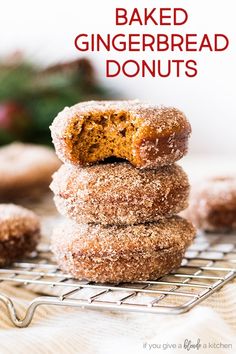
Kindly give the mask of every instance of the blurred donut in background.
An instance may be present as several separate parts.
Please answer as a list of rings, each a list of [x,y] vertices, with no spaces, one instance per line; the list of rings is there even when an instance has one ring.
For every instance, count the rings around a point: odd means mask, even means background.
[[[18,205],[12,204],[0,204],[0,266],[5,266],[16,260],[28,255],[35,250],[41,236],[40,226],[40,222],[38,216],[33,212],[28,209],[22,207]]]
[[[0,201],[13,200],[24,197],[25,198],[34,198],[39,196],[48,191],[49,191],[49,186],[52,174],[58,169],[61,164],[52,149],[44,146],[20,143],[16,142],[0,148]]]
[[[190,220],[198,228],[210,232],[228,232],[236,229],[236,176],[217,176],[203,181],[197,185],[193,186],[190,199],[189,206],[182,214]]]

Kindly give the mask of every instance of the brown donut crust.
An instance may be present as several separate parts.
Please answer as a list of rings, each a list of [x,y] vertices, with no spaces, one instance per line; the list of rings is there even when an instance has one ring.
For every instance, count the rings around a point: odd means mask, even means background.
[[[56,227],[53,232],[51,248],[60,267],[64,272],[69,273],[75,278],[98,282],[131,282],[141,280],[155,279],[168,273],[180,266],[183,257],[187,247],[190,245],[195,235],[195,229],[189,222],[184,219],[177,216],[174,216],[156,223],[143,224],[131,226],[123,226],[81,225],[68,221]]]
[[[57,154],[62,161],[71,163],[75,165],[87,165],[95,163],[109,157],[113,156],[126,159],[136,167],[143,168],[155,168],[173,163],[181,158],[186,154],[188,147],[188,142],[191,131],[191,127],[184,114],[175,108],[162,107],[151,105],[134,100],[135,101],[97,101],[83,102],[69,108],[67,106],[54,120],[51,127],[52,138]],[[104,137],[103,145],[106,152],[99,154],[93,152],[98,150],[98,145],[101,145],[101,139],[92,145],[91,140],[91,134],[94,139],[95,125],[97,130],[101,129],[100,133]],[[90,128],[90,137],[85,142],[86,150],[82,150],[80,145],[89,120]],[[88,150],[93,146],[95,146],[92,152],[87,154]],[[128,133],[122,138],[123,132]]]
[[[28,234],[25,234],[20,237],[12,237],[11,239],[3,241],[0,240],[0,266],[6,266],[10,264],[18,259],[20,259],[25,256],[26,256],[35,250],[40,238],[40,234],[38,230],[34,233],[32,232]]]
[[[40,225],[38,217],[31,211],[25,208],[12,204],[0,204],[0,266],[5,266],[16,260],[25,256],[31,252],[34,251],[40,239]]]
[[[104,225],[111,224],[136,224],[156,221],[162,218],[176,214],[187,207],[188,203],[189,189],[189,184],[187,176],[180,166],[174,165],[167,166],[154,170],[147,169],[143,170],[137,169],[127,163],[120,163],[100,164],[87,167],[76,167],[68,164],[62,165],[58,171],[53,175],[53,181],[50,187],[54,193],[54,200],[58,210],[61,214],[70,218],[80,223],[100,223]]]
[[[224,177],[219,176],[201,182],[201,183],[194,187],[191,193],[190,204],[188,208],[184,213],[187,218],[193,222],[195,226],[206,231],[213,232],[224,232],[231,231],[236,229],[236,178],[232,176]]]

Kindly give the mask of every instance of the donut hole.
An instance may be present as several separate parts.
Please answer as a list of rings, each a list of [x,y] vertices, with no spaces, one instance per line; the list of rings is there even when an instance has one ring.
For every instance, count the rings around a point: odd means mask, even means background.
[[[121,163],[126,161],[126,160],[122,158],[118,158],[113,156],[111,157],[105,158],[102,163],[102,165],[108,164]]]
[[[132,150],[134,134],[136,133],[138,128],[135,124],[134,118],[131,119],[130,114],[121,112],[123,113],[99,114],[91,114],[84,117],[82,127],[78,128],[78,121],[75,122],[68,132],[72,143],[72,148],[71,153],[73,160],[77,161],[78,157],[84,164],[103,160],[111,157],[115,157],[129,160],[132,164],[133,157]]]

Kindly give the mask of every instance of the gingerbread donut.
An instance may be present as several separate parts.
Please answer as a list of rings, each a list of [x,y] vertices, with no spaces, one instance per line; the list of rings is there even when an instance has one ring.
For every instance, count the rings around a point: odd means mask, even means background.
[[[236,229],[236,177],[215,177],[202,182],[194,188],[191,194],[190,203],[189,208],[185,211],[185,216],[193,222],[197,227],[206,231],[216,232],[229,231]]]
[[[69,108],[65,108],[54,120],[51,127],[52,138],[58,155],[62,161],[84,166],[92,164],[110,157],[116,157],[128,160],[133,166],[141,168],[154,168],[173,163],[183,157],[187,151],[189,136],[191,132],[191,127],[184,114],[175,108],[159,107],[136,101],[99,101],[83,102]]]
[[[46,147],[31,144],[15,143],[11,144],[0,148],[0,200],[9,200],[24,196],[30,197],[35,196],[47,189],[51,181],[51,176],[60,165],[60,163],[55,154],[52,150]]]
[[[111,224],[133,224],[157,221],[161,218],[175,214],[186,208],[188,204],[189,185],[187,176],[181,167],[175,164],[157,169],[152,169],[142,170],[135,168],[127,163],[123,162],[121,163],[115,163],[99,164],[87,167],[77,167],[68,164],[62,165],[58,171],[53,175],[53,181],[50,186],[51,189],[54,193],[54,200],[57,208],[60,213],[80,223],[100,223],[104,225]]]
[[[38,217],[31,211],[22,207],[12,204],[0,204],[0,266],[4,266],[9,264],[14,261],[25,256],[34,250],[40,238],[40,226]]]
[[[52,250],[60,267],[64,272],[69,273],[74,277],[80,279],[84,279],[97,282],[132,282],[140,280],[156,279],[166,274],[179,267],[187,247],[191,244],[195,234],[195,228],[187,221],[177,216],[174,216],[170,218],[164,219],[157,223],[149,223],[132,226],[117,226],[113,225],[109,226],[95,225],[81,225],[68,221],[54,229],[52,240]]]

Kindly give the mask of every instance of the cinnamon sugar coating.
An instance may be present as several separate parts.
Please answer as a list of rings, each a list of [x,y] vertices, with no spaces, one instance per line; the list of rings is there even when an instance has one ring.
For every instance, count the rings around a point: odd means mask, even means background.
[[[182,112],[175,108],[161,107],[135,101],[93,101],[80,103],[69,108],[67,107],[61,112],[57,116],[52,123],[51,130],[53,141],[57,154],[62,161],[66,163],[71,163],[75,165],[89,165],[113,156],[127,160],[136,167],[143,168],[154,168],[170,164],[178,160],[186,154],[188,146],[188,141],[191,130],[191,126]]]
[[[180,266],[183,257],[187,247],[190,245],[195,235],[195,229],[189,222],[184,219],[177,216],[174,216],[155,223],[149,223],[131,226],[117,225],[106,226],[98,225],[84,225],[69,221],[54,228],[52,239],[52,250],[61,269],[65,272],[70,273],[73,277],[98,282],[124,282],[155,279],[168,273]]]
[[[0,266],[6,265],[19,258],[23,257],[34,250],[40,238],[40,225],[38,217],[31,211],[25,208],[12,204],[0,204]]]
[[[184,213],[185,216],[194,223],[197,227],[206,231],[215,232],[222,232],[234,230],[236,229],[236,177],[230,176],[226,177],[220,176],[203,181],[194,187],[191,193],[190,204],[188,208]]]
[[[0,148],[0,200],[14,199],[18,197],[27,195],[30,196],[35,194],[39,191],[47,189],[51,181],[51,176],[61,164],[52,150],[46,147],[32,144],[13,143]]]
[[[100,164],[83,168],[70,165],[62,165],[58,171],[53,175],[53,181],[50,186],[55,195],[54,200],[58,210],[61,214],[81,223],[122,224],[135,224],[156,221],[160,219],[177,213],[186,208],[188,204],[189,186],[188,180],[186,175],[180,166],[176,165],[172,165],[153,170],[150,169],[142,170],[135,168],[127,163],[123,162],[121,163],[114,163]]]

